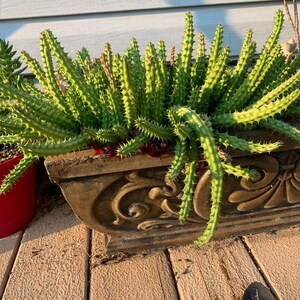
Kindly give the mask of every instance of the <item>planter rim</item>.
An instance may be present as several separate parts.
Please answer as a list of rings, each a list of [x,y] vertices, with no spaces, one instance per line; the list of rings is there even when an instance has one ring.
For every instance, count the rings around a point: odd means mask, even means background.
[[[91,176],[108,174],[132,170],[133,169],[143,169],[167,166],[171,165],[172,161],[172,156],[169,154],[164,154],[159,157],[151,157],[144,154],[136,154],[130,157],[121,159],[117,157],[107,157],[104,155],[95,155],[95,151],[93,149],[89,150],[83,150],[64,155],[48,158],[45,159],[45,164],[49,177],[53,180],[63,180],[81,177]],[[138,164],[136,164],[136,156],[144,157],[140,159]],[[84,166],[84,171],[82,176],[81,175],[83,166]]]
[[[95,149],[87,149],[52,157],[45,158],[45,165],[49,176],[52,180],[57,181],[66,180],[74,178],[99,175],[102,174],[116,173],[122,171],[127,171],[132,170],[134,164],[134,169],[142,169],[167,166],[171,165],[173,160],[173,152],[171,152],[164,154],[159,157],[151,157],[145,154],[138,153],[122,159],[118,157],[109,157],[103,154],[97,155]],[[281,141],[284,143],[280,147],[272,152],[277,152],[292,149],[300,149],[300,144],[280,134],[264,129],[255,129],[257,130],[237,131],[239,130],[232,131],[229,133],[256,142],[274,142]],[[229,147],[225,150],[230,154],[231,157],[237,157],[253,155],[260,155],[244,151],[234,150]],[[294,126],[300,129],[300,124],[298,119],[297,121],[291,122]],[[134,163],[137,156],[143,157],[143,159],[139,159],[139,164]],[[82,165],[84,165],[85,170],[82,176],[78,175],[82,172]]]

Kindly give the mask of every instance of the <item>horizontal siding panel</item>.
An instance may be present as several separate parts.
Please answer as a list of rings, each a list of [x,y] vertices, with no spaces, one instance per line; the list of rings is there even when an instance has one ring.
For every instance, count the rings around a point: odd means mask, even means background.
[[[88,48],[92,56],[97,57],[102,50],[104,42],[110,42],[114,51],[123,52],[129,44],[131,36],[137,38],[142,52],[149,41],[157,43],[159,39],[164,39],[168,50],[173,45],[180,50],[184,28],[184,8],[169,12],[166,10],[146,12],[111,15],[64,17],[53,19],[43,19],[8,21],[1,21],[0,36],[9,40],[17,50],[25,49],[34,57],[39,59],[39,48],[38,41],[40,32],[49,27],[73,58],[76,52],[84,46]],[[267,4],[249,4],[245,10],[237,6],[207,7],[192,9],[196,32],[205,32],[208,50],[216,27],[218,23],[222,23],[225,28],[224,40],[226,44],[230,45],[232,55],[237,55],[247,28],[252,28],[254,32],[254,39],[258,44],[257,50],[260,50],[264,42],[271,32],[273,26],[274,14],[281,5]],[[282,36],[282,42],[287,40],[293,36],[290,26],[286,24]]]
[[[271,2],[279,2],[281,1],[267,0],[148,0],[144,1],[136,0],[85,0],[74,0],[70,1],[52,0],[48,1],[34,0],[0,0],[0,20],[16,19],[40,17],[47,17],[84,14],[90,14],[139,10],[160,9],[186,7],[195,7],[218,5],[254,3]]]

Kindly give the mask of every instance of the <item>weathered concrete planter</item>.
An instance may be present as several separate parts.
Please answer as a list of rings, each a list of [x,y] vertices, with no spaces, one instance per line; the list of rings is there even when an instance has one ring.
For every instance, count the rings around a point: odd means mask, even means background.
[[[199,174],[193,205],[193,212],[185,224],[181,226],[177,219],[177,214],[179,202],[177,198],[181,191],[182,183],[166,181],[164,177],[167,166],[171,164],[172,159],[169,155],[158,158],[148,157],[141,154],[121,160],[114,158],[95,156],[93,150],[86,150],[67,155],[48,159],[45,162],[50,178],[60,186],[65,197],[75,213],[88,227],[98,230],[107,234],[107,251],[132,250],[146,248],[189,243],[197,238],[206,225],[210,204],[210,183],[208,170],[204,168]],[[256,232],[264,230],[274,230],[281,226],[290,226],[300,222],[300,151],[292,142],[289,146],[269,155],[246,155],[242,153],[234,153],[236,163],[255,168],[261,172],[262,178],[256,182],[237,179],[232,176],[225,176],[221,215],[215,237],[224,237]]]

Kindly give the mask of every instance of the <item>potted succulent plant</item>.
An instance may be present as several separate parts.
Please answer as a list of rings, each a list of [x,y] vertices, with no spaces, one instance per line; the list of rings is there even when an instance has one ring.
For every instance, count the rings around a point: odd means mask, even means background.
[[[25,227],[31,220],[34,214],[35,209],[35,167],[33,164],[25,173],[22,177],[14,186],[11,190],[4,194],[0,195],[0,238],[5,237]],[[5,177],[19,162],[22,159],[23,155],[19,149],[14,145],[3,146],[2,136],[11,131],[7,126],[11,117],[7,108],[7,104],[10,101],[4,95],[1,100],[0,119],[0,130],[1,134],[0,141],[0,182],[2,182]],[[22,79],[19,75],[23,72],[25,68],[21,68],[21,62],[19,57],[15,57],[16,52],[13,49],[12,45],[1,39],[0,42],[0,81],[15,88],[21,84]],[[6,125],[6,127],[1,126],[4,121]]]
[[[198,246],[210,240],[216,229],[221,212],[220,235],[230,233],[253,230],[253,211],[269,207],[281,212],[286,201],[256,200],[263,193],[275,194],[267,189],[279,173],[279,162],[285,154],[283,145],[287,138],[299,142],[300,133],[296,126],[286,122],[292,116],[297,116],[299,111],[300,55],[287,64],[277,41],[283,24],[283,12],[277,11],[274,28],[258,58],[254,59],[256,44],[252,40],[252,30],[247,32],[237,63],[233,65],[230,61],[230,47],[222,47],[223,29],[221,25],[217,27],[210,51],[207,56],[203,34],[199,33],[196,57],[192,58],[195,35],[192,14],[186,13],[186,25],[181,52],[176,55],[173,47],[168,60],[164,42],[160,41],[156,47],[150,42],[142,57],[137,42],[134,38],[124,55],[113,53],[108,43],[99,59],[92,59],[85,48],[78,52],[76,61],[70,58],[49,29],[41,33],[40,46],[43,67],[26,52],[22,52],[22,57],[43,87],[43,91],[29,84],[22,85],[22,90],[0,82],[0,93],[11,100],[10,110],[14,126],[20,130],[12,134],[2,135],[1,140],[8,144],[16,142],[25,155],[18,165],[5,179],[1,187],[1,192],[8,190],[33,161],[40,157],[47,157],[45,164],[51,179],[58,183],[76,215],[91,227],[116,236],[111,243],[113,249],[154,244],[158,246],[173,243],[189,241],[203,228],[203,233],[195,242]],[[238,183],[244,187],[244,196],[249,200],[245,205],[230,188]],[[279,158],[265,156],[258,158],[254,155],[273,152],[280,149]],[[258,217],[261,229],[267,218],[258,211]],[[245,158],[233,157],[251,155],[249,169]],[[271,210],[269,219],[272,227],[275,212]],[[264,170],[265,163],[272,170]],[[269,134],[274,131],[282,136]],[[58,69],[54,69],[53,57]],[[3,127],[12,125],[8,122]]]

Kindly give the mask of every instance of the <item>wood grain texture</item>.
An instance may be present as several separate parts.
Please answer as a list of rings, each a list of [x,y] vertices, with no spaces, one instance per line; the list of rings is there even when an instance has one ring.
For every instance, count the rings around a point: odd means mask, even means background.
[[[6,283],[10,274],[14,261],[20,242],[23,232],[21,231],[5,238],[0,239],[0,299],[2,295],[6,285]]]
[[[241,299],[245,289],[251,282],[256,281],[264,283],[263,279],[258,271],[240,240],[231,239],[227,239],[222,241],[212,242],[198,249],[191,247],[182,247],[175,249],[170,249],[170,257],[172,262],[172,266],[176,276],[180,299],[185,300],[194,300],[198,299],[205,300],[211,300],[216,299],[221,300],[236,299]]]
[[[296,227],[277,231],[274,233],[265,233],[246,236],[245,240],[249,248],[264,274],[281,300],[290,299],[299,299],[300,291],[300,286],[299,282],[300,274],[300,252],[299,248],[300,240],[300,227]]]
[[[66,15],[89,14],[113,12],[119,13],[118,12],[155,9],[171,9],[185,7],[221,5],[234,4],[242,4],[251,2],[255,3],[264,2],[277,2],[273,0],[191,0],[147,0],[143,1],[137,0],[113,0],[109,1],[105,0],[94,1],[90,0],[88,1],[84,0],[66,1],[63,2],[59,0],[46,1],[34,0],[25,0],[21,1],[17,0],[1,0],[0,20],[38,17],[59,16]]]
[[[122,300],[139,300],[143,299],[152,300],[174,300],[178,299],[174,281],[173,282],[171,270],[164,252],[156,252],[146,255],[137,255],[119,262],[101,264],[103,261],[103,235],[94,231],[92,242],[92,256],[91,283],[90,300],[98,300],[96,299],[107,300],[115,299]]]
[[[87,249],[88,239],[87,231],[85,225],[79,225],[79,221],[75,217],[69,207],[62,198],[60,193],[50,190],[52,196],[46,197],[47,194],[41,194],[43,201],[38,208],[38,215],[29,228],[25,231],[13,269],[3,296],[3,300],[22,299],[30,300],[47,299],[84,299],[86,292]]]
[[[40,32],[48,28],[52,30],[69,54],[74,58],[76,52],[84,46],[90,50],[91,56],[98,57],[103,48],[104,42],[110,42],[114,51],[123,53],[128,46],[133,36],[138,40],[141,52],[143,52],[148,42],[156,43],[161,39],[165,40],[167,49],[174,45],[177,49],[181,49],[182,38],[184,30],[184,15],[187,8],[180,8],[172,10],[165,9],[124,12],[117,14],[110,13],[104,14],[79,15],[56,17],[48,17],[33,19],[4,20],[0,22],[0,37],[7,39],[14,45],[16,50],[20,51],[23,49],[29,52],[31,56],[40,60],[38,40]],[[246,31],[251,27],[254,31],[254,39],[257,43],[258,53],[272,30],[275,11],[282,7],[281,3],[275,2],[261,2],[257,3],[248,3],[244,5],[238,4],[223,6],[218,5],[198,7],[188,7],[194,16],[195,31],[205,33],[208,50],[217,24],[221,23],[225,26],[224,45],[230,45],[233,56],[238,54]],[[289,26],[285,26],[280,40],[284,42],[292,37],[293,33]]]

